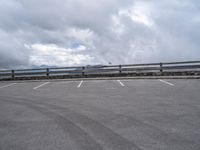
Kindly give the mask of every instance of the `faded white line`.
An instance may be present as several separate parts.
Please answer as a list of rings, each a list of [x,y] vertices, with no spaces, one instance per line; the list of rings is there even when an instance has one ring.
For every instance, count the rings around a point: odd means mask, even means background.
[[[78,84],[77,88],[80,88],[83,82],[83,80]]]
[[[48,84],[49,83],[51,82],[46,82],[42,84],[33,88],[35,90],[43,86]]]
[[[161,79],[158,80],[164,83],[169,85],[173,86],[175,85],[171,83]]]
[[[118,81],[120,85],[124,87],[125,86],[120,80],[116,80]]]
[[[4,88],[12,86],[18,83],[13,83],[11,84],[5,85],[1,87],[0,88]]]

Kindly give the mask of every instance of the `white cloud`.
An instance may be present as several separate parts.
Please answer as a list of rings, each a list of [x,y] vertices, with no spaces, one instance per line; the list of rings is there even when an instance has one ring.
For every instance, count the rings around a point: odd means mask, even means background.
[[[112,21],[113,25],[111,26],[111,30],[115,33],[116,33],[119,38],[122,34],[123,34],[125,30],[125,26],[121,21],[119,16],[117,15],[113,15],[112,17]]]
[[[32,51],[32,53],[30,59],[30,63],[33,65],[39,66],[43,65],[54,66],[60,66],[79,65],[85,65],[90,64],[93,59],[94,58],[87,54],[81,54],[76,52],[76,50],[85,50],[85,47],[82,45],[76,49],[66,48],[60,47],[54,44],[50,44],[46,45],[42,44],[34,44],[29,46],[29,47]]]
[[[150,15],[151,13],[151,11],[149,7],[146,3],[138,1],[133,5],[133,6],[127,9],[123,9],[119,11],[119,15],[124,15],[129,17],[135,22],[141,23],[149,27],[152,27],[154,24],[153,20],[152,20]]]
[[[83,42],[85,42],[93,38],[94,34],[93,36],[93,31],[91,31],[91,30],[87,28],[87,29],[72,28],[68,28],[70,29],[67,29],[66,34],[68,37],[74,38]]]
[[[61,66],[93,64],[104,64],[111,61],[113,64],[136,63],[165,61],[200,60],[200,53],[199,49],[200,45],[200,32],[199,28],[200,24],[200,6],[198,0],[175,0],[171,1],[167,0],[122,0],[89,0],[86,2],[83,0],[61,0],[57,1],[49,0],[1,0],[0,11],[0,67],[30,67],[33,65],[57,65]]]

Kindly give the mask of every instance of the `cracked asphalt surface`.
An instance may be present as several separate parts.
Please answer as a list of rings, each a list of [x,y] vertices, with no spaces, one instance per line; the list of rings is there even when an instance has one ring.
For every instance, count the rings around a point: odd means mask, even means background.
[[[3,150],[97,150],[200,150],[200,80],[196,79],[173,79],[159,80],[153,79],[145,80],[141,79],[139,80],[110,80],[76,81],[44,81],[32,82],[28,81],[20,82],[0,82],[0,149]]]

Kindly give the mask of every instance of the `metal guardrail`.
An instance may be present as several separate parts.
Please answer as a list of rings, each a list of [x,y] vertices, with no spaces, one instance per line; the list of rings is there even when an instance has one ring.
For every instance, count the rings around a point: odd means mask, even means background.
[[[74,76],[83,77],[91,75],[101,76],[104,75],[116,75],[114,76],[121,75],[127,75],[127,74],[131,75],[136,75],[148,73],[153,73],[159,75],[163,75],[167,73],[178,72],[196,72],[200,74],[200,61],[188,61],[184,62],[169,62],[159,63],[139,64],[117,65],[112,65],[104,66],[106,65],[98,66],[85,66],[69,67],[47,68],[30,69],[10,70],[0,70],[0,80],[3,80],[8,79],[8,80],[32,78],[41,78],[41,77],[45,78],[64,77],[68,77],[68,76],[72,77]]]

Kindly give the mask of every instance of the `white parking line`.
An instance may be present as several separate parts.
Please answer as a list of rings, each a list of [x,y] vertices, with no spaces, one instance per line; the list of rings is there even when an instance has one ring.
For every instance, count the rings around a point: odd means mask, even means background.
[[[46,82],[38,86],[33,88],[35,90],[51,82]]]
[[[18,83],[13,83],[11,84],[5,85],[1,87],[0,88],[4,88],[9,87]]]
[[[120,80],[116,80],[118,81],[120,85],[124,87],[125,86]]]
[[[83,82],[83,80],[78,84],[77,88],[80,88]]]
[[[171,83],[161,79],[158,80],[164,83],[169,85],[173,86],[175,85]]]

